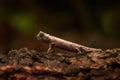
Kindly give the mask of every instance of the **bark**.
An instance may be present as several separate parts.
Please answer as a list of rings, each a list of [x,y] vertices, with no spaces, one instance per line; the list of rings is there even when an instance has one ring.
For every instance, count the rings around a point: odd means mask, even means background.
[[[93,52],[85,54],[79,54],[71,52],[61,53],[56,52],[48,54],[45,52],[38,52],[34,50],[29,50],[26,48],[22,48],[18,50],[12,50],[6,55],[1,54],[0,57],[0,80],[119,80],[120,78],[120,49],[104,50],[106,51]]]

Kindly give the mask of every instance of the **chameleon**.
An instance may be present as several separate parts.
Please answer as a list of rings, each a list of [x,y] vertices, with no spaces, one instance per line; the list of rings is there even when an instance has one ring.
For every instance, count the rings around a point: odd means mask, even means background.
[[[51,35],[42,31],[40,31],[37,35],[36,37],[37,39],[45,42],[49,44],[49,49],[48,47],[47,53],[49,53],[53,51],[54,47],[69,51],[80,53],[88,53],[92,52],[101,51],[101,49],[94,48],[88,47],[75,43],[74,43],[70,41],[65,40]]]

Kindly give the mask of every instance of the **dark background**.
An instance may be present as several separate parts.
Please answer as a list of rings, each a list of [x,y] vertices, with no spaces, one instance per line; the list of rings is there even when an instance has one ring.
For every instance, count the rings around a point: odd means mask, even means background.
[[[0,52],[3,53],[7,52],[12,49],[18,49],[22,47],[27,47],[30,49],[34,49],[40,51],[45,51],[48,47],[48,45],[42,42],[37,40],[35,36],[41,30],[48,33],[59,37],[68,40],[84,45],[92,47],[101,48],[103,49],[114,48],[120,47],[120,29],[119,31],[120,23],[120,0],[0,0]]]

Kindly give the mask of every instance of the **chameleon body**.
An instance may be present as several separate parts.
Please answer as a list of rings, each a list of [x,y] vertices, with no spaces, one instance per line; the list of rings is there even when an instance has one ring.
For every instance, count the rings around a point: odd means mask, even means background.
[[[77,44],[69,41],[65,40],[59,38],[46,33],[42,31],[41,31],[36,35],[38,36],[36,36],[38,40],[41,40],[48,43],[50,45],[48,50],[48,54],[50,50],[54,47],[55,47],[66,50],[74,52],[85,53],[99,51],[101,51],[101,49],[92,48]]]

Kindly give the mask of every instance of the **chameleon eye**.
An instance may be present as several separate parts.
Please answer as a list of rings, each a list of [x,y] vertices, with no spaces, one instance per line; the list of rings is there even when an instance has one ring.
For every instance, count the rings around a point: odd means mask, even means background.
[[[44,32],[40,31],[37,35],[36,37],[39,41],[44,35]]]
[[[44,32],[40,31],[39,36],[39,37],[43,37],[44,36]]]

